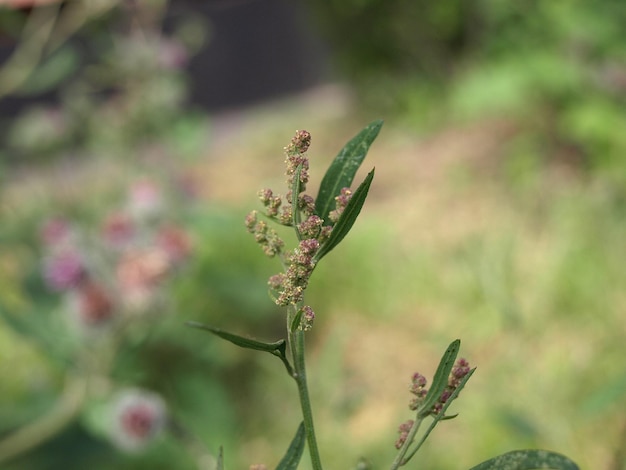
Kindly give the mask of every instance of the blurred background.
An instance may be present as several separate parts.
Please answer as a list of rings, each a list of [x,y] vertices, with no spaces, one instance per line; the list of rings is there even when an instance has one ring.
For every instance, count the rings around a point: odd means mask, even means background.
[[[398,425],[410,418],[408,385],[413,371],[431,377],[447,344],[461,337],[463,356],[479,368],[453,408],[460,416],[439,426],[421,453],[420,467],[445,470],[470,467],[494,455],[518,448],[546,448],[566,454],[585,469],[626,469],[626,269],[626,8],[621,0],[510,3],[493,0],[300,0],[1,0],[0,13],[0,469],[210,469],[221,445],[228,469],[248,468],[253,462],[276,466],[300,422],[296,389],[273,357],[242,350],[183,324],[190,319],[272,342],[284,336],[284,313],[267,297],[266,278],[280,269],[278,262],[266,259],[242,224],[246,213],[259,207],[256,191],[267,186],[284,193],[283,149],[297,128],[311,132],[312,191],[343,144],[375,118],[386,122],[364,165],[363,174],[376,165],[376,176],[366,205],[350,236],[315,270],[307,300],[318,314],[309,341],[309,379],[323,459],[332,468],[355,468],[360,459],[383,469],[394,459]]]

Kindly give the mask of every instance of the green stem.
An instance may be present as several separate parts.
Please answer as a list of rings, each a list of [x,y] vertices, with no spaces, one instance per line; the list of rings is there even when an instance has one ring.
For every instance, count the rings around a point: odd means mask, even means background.
[[[64,390],[59,400],[51,411],[37,420],[13,432],[0,441],[0,462],[5,462],[47,441],[65,427],[77,416],[85,398],[87,384],[84,378],[68,374]]]
[[[304,331],[297,329],[289,334],[292,354],[294,365],[294,374],[293,376],[297,383],[305,430],[312,466],[314,470],[322,470],[321,461],[315,435],[312,410],[308,390],[306,379],[305,358],[305,350]]]

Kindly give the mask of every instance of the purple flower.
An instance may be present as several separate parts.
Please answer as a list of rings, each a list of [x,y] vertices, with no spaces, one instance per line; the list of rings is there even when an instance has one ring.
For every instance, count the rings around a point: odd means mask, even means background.
[[[56,253],[52,255],[44,261],[43,274],[45,280],[47,284],[52,290],[59,291],[64,291],[77,286],[86,276],[86,271],[82,257],[75,251],[71,250],[67,250]]]

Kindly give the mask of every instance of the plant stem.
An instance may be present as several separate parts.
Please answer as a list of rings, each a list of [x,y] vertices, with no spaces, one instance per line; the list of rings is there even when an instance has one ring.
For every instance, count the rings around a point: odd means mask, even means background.
[[[305,430],[312,466],[314,470],[322,470],[321,461],[315,435],[312,411],[306,379],[305,358],[305,350],[304,331],[297,329],[293,332],[289,332],[290,342],[294,366],[294,378],[297,383]]]
[[[52,437],[71,422],[75,418],[84,402],[87,384],[84,378],[68,374],[65,387],[60,398],[52,410],[47,414],[35,421],[13,432],[0,441],[0,462],[5,462],[43,443]]]

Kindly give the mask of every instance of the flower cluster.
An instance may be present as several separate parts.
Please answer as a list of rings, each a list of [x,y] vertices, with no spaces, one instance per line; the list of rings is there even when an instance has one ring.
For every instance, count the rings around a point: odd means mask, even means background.
[[[313,310],[310,306],[305,306],[301,309],[302,315],[299,327],[304,331],[309,331],[312,327],[315,318],[315,314]]]
[[[448,384],[433,407],[430,411],[431,414],[438,414],[454,392],[458,387],[461,381],[470,371],[470,367],[467,360],[460,358],[456,362],[451,371],[448,380]],[[426,388],[427,380],[424,376],[417,372],[413,374],[411,383],[409,390],[415,397],[410,400],[409,407],[412,410],[417,410],[423,402],[428,392]]]
[[[265,254],[269,257],[273,257],[281,253],[285,243],[283,241],[275,230],[268,226],[267,222],[258,219],[258,215],[257,211],[252,211],[246,216],[245,223],[248,231],[254,235],[256,241],[262,248]]]
[[[260,219],[257,211],[250,212],[246,217],[245,224],[248,230],[255,238],[267,256],[272,257],[280,255],[285,266],[284,272],[271,276],[267,283],[274,295],[275,302],[281,306],[296,305],[303,300],[303,295],[316,264],[315,256],[321,245],[329,238],[333,225],[324,224],[324,220],[315,214],[315,199],[304,192],[309,179],[309,162],[305,153],[310,146],[311,136],[307,131],[297,131],[290,144],[285,148],[287,185],[288,189],[284,197],[267,188],[260,190],[258,196],[265,209],[264,214],[267,218],[282,225],[291,226],[297,221],[296,231],[300,241],[297,247],[289,251],[284,251],[284,242],[276,232],[264,221]],[[336,198],[336,209],[330,214],[330,221],[335,223],[347,205],[352,194],[349,188],[343,188]],[[311,328],[314,316],[312,310],[307,310],[302,317],[301,328],[307,330]],[[297,207],[293,207],[293,191],[296,187],[300,192],[297,196]],[[294,211],[299,211],[302,219],[294,217]],[[300,180],[295,180],[297,174]]]
[[[43,277],[49,289],[64,294],[72,325],[82,332],[92,331],[109,324],[122,312],[143,312],[153,305],[163,280],[187,259],[192,249],[191,238],[183,228],[169,222],[161,222],[164,204],[164,197],[160,187],[152,181],[143,179],[131,186],[125,208],[109,213],[102,221],[99,234],[95,237],[87,237],[87,230],[81,230],[68,220],[61,218],[50,219],[42,228],[41,235],[45,253],[43,260]]]
[[[286,255],[288,266],[285,272],[271,277],[268,283],[272,289],[279,292],[276,303],[281,306],[295,305],[303,300],[303,296],[314,268],[315,264],[314,256],[320,245],[317,239],[312,238],[301,241],[296,248]]]
[[[428,391],[425,387],[427,384],[427,379],[418,372],[414,373],[412,378],[412,382],[410,386],[410,392],[416,396],[412,399],[408,407],[412,410],[417,410],[423,401]]]
[[[337,221],[345,209],[352,196],[352,192],[349,188],[345,187],[341,189],[339,196],[335,197],[336,205],[336,209],[329,213],[329,218],[333,223]]]
[[[414,424],[414,420],[408,420],[400,425],[398,429],[399,436],[395,444],[395,448],[399,449],[403,446],[406,441],[411,430]]]
[[[433,407],[432,412],[434,414],[438,414],[454,392],[458,387],[461,381],[470,371],[469,362],[462,358],[458,359],[453,368],[448,379],[448,384],[442,393],[437,402]]]

